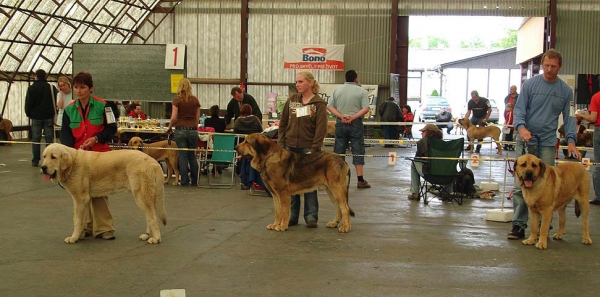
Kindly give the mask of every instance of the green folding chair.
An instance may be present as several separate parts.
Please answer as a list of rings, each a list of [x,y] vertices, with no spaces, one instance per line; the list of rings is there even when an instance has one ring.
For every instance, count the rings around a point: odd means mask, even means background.
[[[233,134],[213,134],[213,151],[211,152],[208,147],[201,151],[199,155],[198,187],[205,188],[231,188],[235,185],[236,179],[235,171],[236,153],[234,149],[236,143],[237,135]],[[223,174],[218,174],[218,168],[225,168],[230,167],[231,176],[228,178]],[[203,169],[208,171],[206,181],[207,182],[203,183],[202,173]]]
[[[428,149],[429,157],[443,159],[426,159],[416,158],[412,159],[422,180],[419,196],[422,197],[425,204],[429,203],[434,196],[441,196],[442,200],[448,199],[452,202],[457,202],[460,206],[463,203],[461,194],[453,191],[455,181],[459,175],[459,171],[466,166],[466,162],[457,160],[463,155],[464,138],[446,141],[434,138],[428,138]]]

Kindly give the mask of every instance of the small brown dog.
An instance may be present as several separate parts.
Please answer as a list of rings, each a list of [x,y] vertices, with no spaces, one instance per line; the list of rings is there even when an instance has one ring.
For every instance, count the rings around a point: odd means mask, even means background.
[[[578,128],[577,138],[576,142],[576,146],[581,146],[592,147],[593,145],[593,132],[587,132],[584,126],[579,125]],[[565,139],[566,137],[564,129],[564,124],[559,127],[558,132],[561,139]]]
[[[7,119],[2,119],[0,122],[0,132],[4,132],[6,135],[6,140],[8,141],[12,141],[12,138],[11,133],[13,125],[11,121]]]
[[[582,164],[578,162],[566,162],[557,166],[549,166],[544,164],[542,160],[531,154],[525,154],[518,158],[515,163],[516,180],[522,189],[523,196],[529,211],[529,223],[531,227],[530,237],[522,241],[523,244],[532,245],[538,240],[534,247],[541,249],[546,249],[550,224],[553,212],[558,210],[559,218],[559,225],[558,232],[552,237],[557,240],[564,238],[566,217],[565,211],[568,204],[571,200],[575,200],[575,214],[582,217],[582,243],[586,245],[593,244],[589,234],[589,223],[588,219],[590,208],[589,202],[590,192],[590,176]],[[541,227],[538,239],[538,224],[540,215],[542,216]]]
[[[172,185],[178,185],[180,175],[178,167],[178,155],[177,146],[173,140],[169,145],[167,140],[165,140],[154,143],[145,144],[140,137],[132,137],[128,143],[128,146],[141,151],[153,158],[157,161],[165,160],[167,168],[167,176],[163,183],[168,183],[173,173],[175,174],[175,180]],[[169,148],[167,149],[161,149],[163,148]],[[151,149],[155,147],[156,149]]]
[[[498,154],[502,154],[502,147],[500,143],[500,137],[501,131],[498,127],[494,126],[478,127],[472,124],[470,120],[466,118],[462,119],[457,120],[461,125],[467,132],[467,134],[470,140],[470,148],[469,153],[472,153],[475,139],[480,140],[480,141],[487,137],[491,137],[495,141],[498,150]]]

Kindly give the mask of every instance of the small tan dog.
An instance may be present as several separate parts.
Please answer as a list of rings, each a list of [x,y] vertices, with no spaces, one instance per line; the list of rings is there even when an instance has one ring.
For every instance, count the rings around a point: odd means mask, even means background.
[[[167,168],[167,175],[164,181],[165,184],[168,183],[173,173],[175,174],[175,180],[172,185],[178,185],[180,175],[178,167],[178,155],[177,146],[173,140],[169,145],[167,140],[151,143],[145,144],[140,137],[132,137],[128,143],[128,146],[141,151],[146,154],[153,158],[157,161],[165,160]],[[170,148],[168,149],[160,149],[162,148]],[[158,149],[151,149],[155,147]]]
[[[335,137],[335,129],[336,131],[335,124],[337,123],[333,122],[329,121],[328,123],[327,121],[327,135],[330,136]]]
[[[457,135],[457,133],[460,135],[464,135],[464,130],[462,126],[460,124],[458,120],[460,119],[456,117],[454,117],[453,116],[452,121],[454,128],[454,135]]]
[[[457,120],[463,128],[467,131],[467,134],[470,140],[470,148],[469,153],[473,152],[474,143],[475,139],[482,140],[487,137],[491,137],[495,141],[498,150],[498,154],[502,154],[502,147],[500,143],[500,137],[501,131],[498,127],[494,126],[478,127],[472,124],[470,120],[466,118],[462,119]]]
[[[582,217],[582,243],[586,245],[593,244],[589,234],[589,223],[588,219],[590,208],[589,200],[590,194],[590,181],[589,174],[581,163],[575,162],[566,162],[557,166],[549,166],[544,164],[542,160],[531,154],[525,154],[518,158],[515,163],[516,180],[522,189],[523,196],[529,211],[529,223],[531,227],[530,237],[522,241],[523,244],[532,245],[538,240],[534,247],[541,249],[546,249],[550,224],[553,212],[558,210],[559,218],[559,225],[558,232],[552,237],[557,240],[564,238],[566,217],[565,211],[568,204],[571,200],[575,200],[575,214]],[[540,215],[542,216],[541,227],[538,238],[538,224]]]

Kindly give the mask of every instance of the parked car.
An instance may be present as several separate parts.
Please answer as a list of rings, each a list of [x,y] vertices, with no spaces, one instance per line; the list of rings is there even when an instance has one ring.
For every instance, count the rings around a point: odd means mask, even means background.
[[[488,99],[490,103],[492,111],[489,117],[487,122],[489,123],[493,123],[498,124],[500,119],[500,114],[495,100],[493,99]],[[460,113],[460,117],[463,119],[467,111],[467,106],[466,103]]]
[[[452,112],[451,107],[446,98],[438,96],[431,96],[425,99],[422,99],[421,103],[416,111],[415,118],[420,122],[431,121],[435,121],[435,115],[440,112],[441,108],[445,107],[447,112]]]
[[[500,117],[499,110],[494,99],[488,99],[490,102],[490,106],[491,104],[492,111],[489,118],[488,117],[488,122],[498,124],[499,122]]]

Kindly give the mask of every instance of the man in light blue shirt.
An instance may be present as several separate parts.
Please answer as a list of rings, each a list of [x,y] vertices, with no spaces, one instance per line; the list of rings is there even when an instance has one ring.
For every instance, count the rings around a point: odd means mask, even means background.
[[[541,62],[543,69],[543,74],[527,79],[524,83],[514,109],[514,128],[518,131],[516,145],[516,159],[526,152],[538,156],[545,164],[553,166],[556,152],[558,119],[562,112],[568,147],[569,156],[573,155],[581,160],[581,154],[576,148],[576,127],[575,118],[570,116],[570,111],[573,106],[573,91],[565,82],[559,79],[557,75],[562,66],[562,55],[554,49],[550,49],[543,54]],[[513,199],[513,208],[512,231],[507,235],[508,239],[521,239],[525,237],[524,231],[527,227],[528,219],[528,209],[523,197],[519,181],[515,174],[515,181]]]
[[[346,83],[335,90],[330,98],[327,109],[336,116],[334,152],[338,154],[345,154],[350,141],[351,149],[353,155],[353,163],[355,167],[358,180],[357,188],[370,188],[369,184],[363,177],[364,156],[365,152],[364,141],[364,129],[362,121],[363,116],[369,111],[369,105],[367,91],[358,85],[358,76],[357,72],[353,70],[348,70],[345,75]]]

